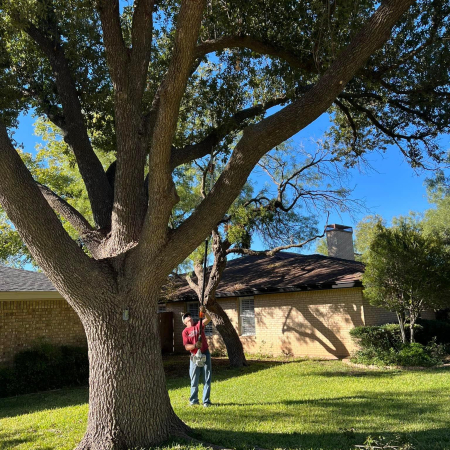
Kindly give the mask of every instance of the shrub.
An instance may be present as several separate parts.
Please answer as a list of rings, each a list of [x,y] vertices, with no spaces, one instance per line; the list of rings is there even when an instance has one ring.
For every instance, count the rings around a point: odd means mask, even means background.
[[[89,369],[87,349],[80,347],[74,347],[64,346],[60,347],[49,344],[41,344],[33,348],[20,352],[15,356],[12,368],[2,368],[0,371],[0,397],[23,394],[71,386],[83,385],[87,384],[89,376]]]
[[[440,364],[445,353],[444,347],[436,342],[436,339],[427,342],[428,346],[420,343],[407,344],[402,344],[401,337],[400,328],[398,324],[389,324],[381,326],[373,326],[357,327],[350,331],[351,336],[356,340],[360,348],[353,356],[351,360],[357,363],[369,365],[388,366],[392,365],[399,366],[419,366],[428,367]],[[423,326],[416,324],[415,331],[419,337],[423,331]],[[409,334],[409,327],[405,327],[405,331]]]
[[[406,366],[418,366],[429,367],[437,365],[441,363],[442,359],[442,353],[435,348],[430,346],[425,346],[419,343],[405,344],[402,349],[398,352],[397,357],[397,365]]]
[[[392,348],[400,349],[402,345],[401,333],[399,324],[385,324],[387,325],[375,326],[364,326],[356,327],[349,331],[352,337],[358,344],[362,348],[373,348],[387,351]],[[415,333],[420,333],[422,329],[421,325],[416,324],[414,327]],[[405,324],[405,332],[408,339],[409,336],[409,324]]]
[[[442,361],[444,353],[442,346],[434,343],[427,346],[417,343],[402,344],[400,349],[392,348],[387,350],[374,348],[374,347],[362,349],[358,351],[352,356],[351,361],[360,364],[381,366],[430,367],[439,365]]]

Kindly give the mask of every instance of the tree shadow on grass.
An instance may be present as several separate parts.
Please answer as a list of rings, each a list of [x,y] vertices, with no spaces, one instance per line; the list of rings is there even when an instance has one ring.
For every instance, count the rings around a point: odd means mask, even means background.
[[[26,438],[21,437],[21,432],[11,433],[0,432],[0,450],[9,450],[17,446],[24,444],[29,444],[36,443],[41,436],[30,436]],[[41,450],[56,450],[52,447],[39,445],[39,447],[33,446],[27,448],[35,448]]]
[[[5,398],[0,398],[0,418],[13,417],[49,409],[62,408],[70,406],[81,405],[88,402],[88,387],[77,388],[67,388],[54,391],[48,391]],[[230,369],[228,365],[228,360],[213,358],[213,370],[215,382],[225,380],[229,378],[234,378],[274,367],[284,363],[275,361],[255,361],[249,366],[239,369]],[[168,389],[190,386],[190,382],[188,374],[189,362],[189,357],[172,357],[169,361],[164,363],[167,380]]]
[[[235,379],[240,376],[246,375],[269,369],[284,364],[288,364],[292,362],[288,361],[260,360],[254,360],[250,361],[248,366],[241,368],[230,368],[228,359],[224,358],[212,358],[212,362],[213,382],[224,381],[228,379]],[[169,389],[176,388],[180,388],[190,386],[189,371],[189,357],[182,356],[172,357],[169,359],[164,359],[164,368]],[[294,361],[298,363],[303,361]]]
[[[254,404],[223,403],[211,412],[214,416],[214,422],[209,429],[195,429],[200,433],[197,439],[231,448],[244,449],[258,447],[269,449],[284,448],[298,448],[310,450],[341,450],[353,448],[355,444],[363,444],[369,435],[374,437],[381,435],[392,438],[399,431],[411,428],[411,423],[418,423],[413,428],[423,430],[412,433],[411,443],[416,450],[450,450],[450,416],[440,410],[447,404],[441,388],[418,392],[416,397],[407,392],[385,391],[381,392],[367,391],[357,395],[327,398],[292,400]],[[248,428],[257,428],[260,423],[265,430],[271,427],[263,424],[270,424],[274,432],[247,432]],[[208,421],[207,414],[201,411],[197,415],[198,423],[202,423],[202,415]],[[289,431],[280,434],[277,430],[278,425]],[[186,417],[188,425],[191,417]],[[311,429],[318,431],[312,433]],[[303,408],[302,414],[298,413]]]
[[[28,414],[48,409],[62,408],[70,406],[82,405],[88,402],[88,387],[72,388],[62,389],[55,391],[49,391],[0,399],[0,418],[14,417],[19,415]]]
[[[352,366],[347,366],[340,370],[332,370],[318,371],[315,375],[326,378],[339,377],[351,377],[374,378],[391,378],[395,376],[404,375],[408,373],[431,373],[436,374],[450,372],[450,366],[442,367],[418,368],[399,369],[371,368],[363,369],[365,368],[352,368]]]
[[[382,436],[389,440],[395,440],[400,437],[400,443],[411,443],[415,450],[448,450],[450,446],[450,430],[446,428],[440,428],[409,433],[399,433],[385,432],[379,429],[374,429],[369,433],[358,432],[351,429],[340,429],[335,432],[301,433],[280,433],[275,431],[270,433],[228,432],[226,438],[222,433],[220,442],[214,438],[214,431],[205,431],[196,436],[196,439],[203,441],[207,448],[207,442],[233,449],[242,450],[257,448],[264,448],[270,450],[282,448],[309,450],[355,450],[355,445],[362,445],[369,436],[376,439]]]

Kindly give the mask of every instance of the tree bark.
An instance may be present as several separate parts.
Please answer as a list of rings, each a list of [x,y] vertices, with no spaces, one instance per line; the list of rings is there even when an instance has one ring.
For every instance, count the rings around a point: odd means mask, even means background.
[[[235,329],[228,316],[220,305],[213,296],[210,295],[205,305],[211,316],[212,321],[217,330],[220,334],[226,347],[229,360],[230,366],[238,368],[248,365],[245,356],[242,343]]]
[[[401,335],[402,343],[405,344],[406,342],[405,323],[404,314],[397,312],[397,316],[399,324]]]
[[[130,297],[110,299],[112,305],[129,304],[134,307],[106,308],[100,313],[90,314],[80,314],[88,340],[90,369],[89,396],[89,411],[87,431],[76,450],[124,450],[134,448],[147,448],[163,441],[174,435],[181,435],[189,429],[175,414],[170,404],[162,362],[157,316],[154,306],[159,295],[159,290],[148,296],[137,298]],[[124,320],[124,309],[128,311],[129,316],[128,320]]]

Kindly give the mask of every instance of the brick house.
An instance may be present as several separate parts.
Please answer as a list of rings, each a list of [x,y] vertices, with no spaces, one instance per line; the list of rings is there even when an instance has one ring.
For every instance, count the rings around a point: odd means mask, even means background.
[[[339,358],[348,356],[355,348],[348,331],[356,326],[380,324],[396,320],[395,315],[383,309],[372,307],[364,297],[361,277],[364,267],[361,262],[332,257],[281,252],[271,257],[247,256],[229,261],[218,289],[216,297],[237,330],[246,352],[264,354],[306,356],[325,358]],[[174,317],[174,351],[183,351],[181,336],[183,326],[180,315],[189,310],[194,316],[198,313],[198,298],[186,283],[180,282],[167,301],[160,305],[160,311],[171,311]],[[224,349],[224,345],[218,333],[211,326],[209,333],[210,347],[214,350]]]
[[[281,252],[272,257],[256,257],[248,256],[229,261],[217,293],[218,300],[229,316],[240,337],[246,352],[278,355],[285,354],[326,358],[338,358],[348,356],[355,348],[348,331],[356,326],[381,324],[396,321],[395,315],[383,309],[372,307],[364,297],[361,279],[364,265],[354,260],[351,228],[332,224],[327,231],[329,257],[320,255],[302,255],[294,253]],[[28,348],[42,340],[61,345],[86,345],[86,337],[80,321],[75,313],[43,273],[0,267],[0,363],[9,362],[18,351]],[[195,316],[198,312],[199,301],[187,283],[179,283],[172,292],[170,298],[160,302],[158,309],[160,316],[160,329],[163,351],[184,352],[181,339],[182,325],[180,314],[189,311]],[[225,348],[220,337],[210,325],[207,330],[212,350]]]
[[[78,317],[62,296],[58,292],[44,274],[40,273],[0,266],[0,363],[10,362],[14,354],[35,344],[41,340],[45,340],[58,345],[87,345],[84,330]]]

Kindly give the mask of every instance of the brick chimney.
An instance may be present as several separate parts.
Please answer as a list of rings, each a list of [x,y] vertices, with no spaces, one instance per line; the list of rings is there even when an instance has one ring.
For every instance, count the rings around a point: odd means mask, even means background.
[[[327,225],[325,232],[327,240],[328,254],[329,256],[334,257],[350,260],[355,260],[354,254],[353,241],[353,232],[352,227],[341,225],[335,224]]]

